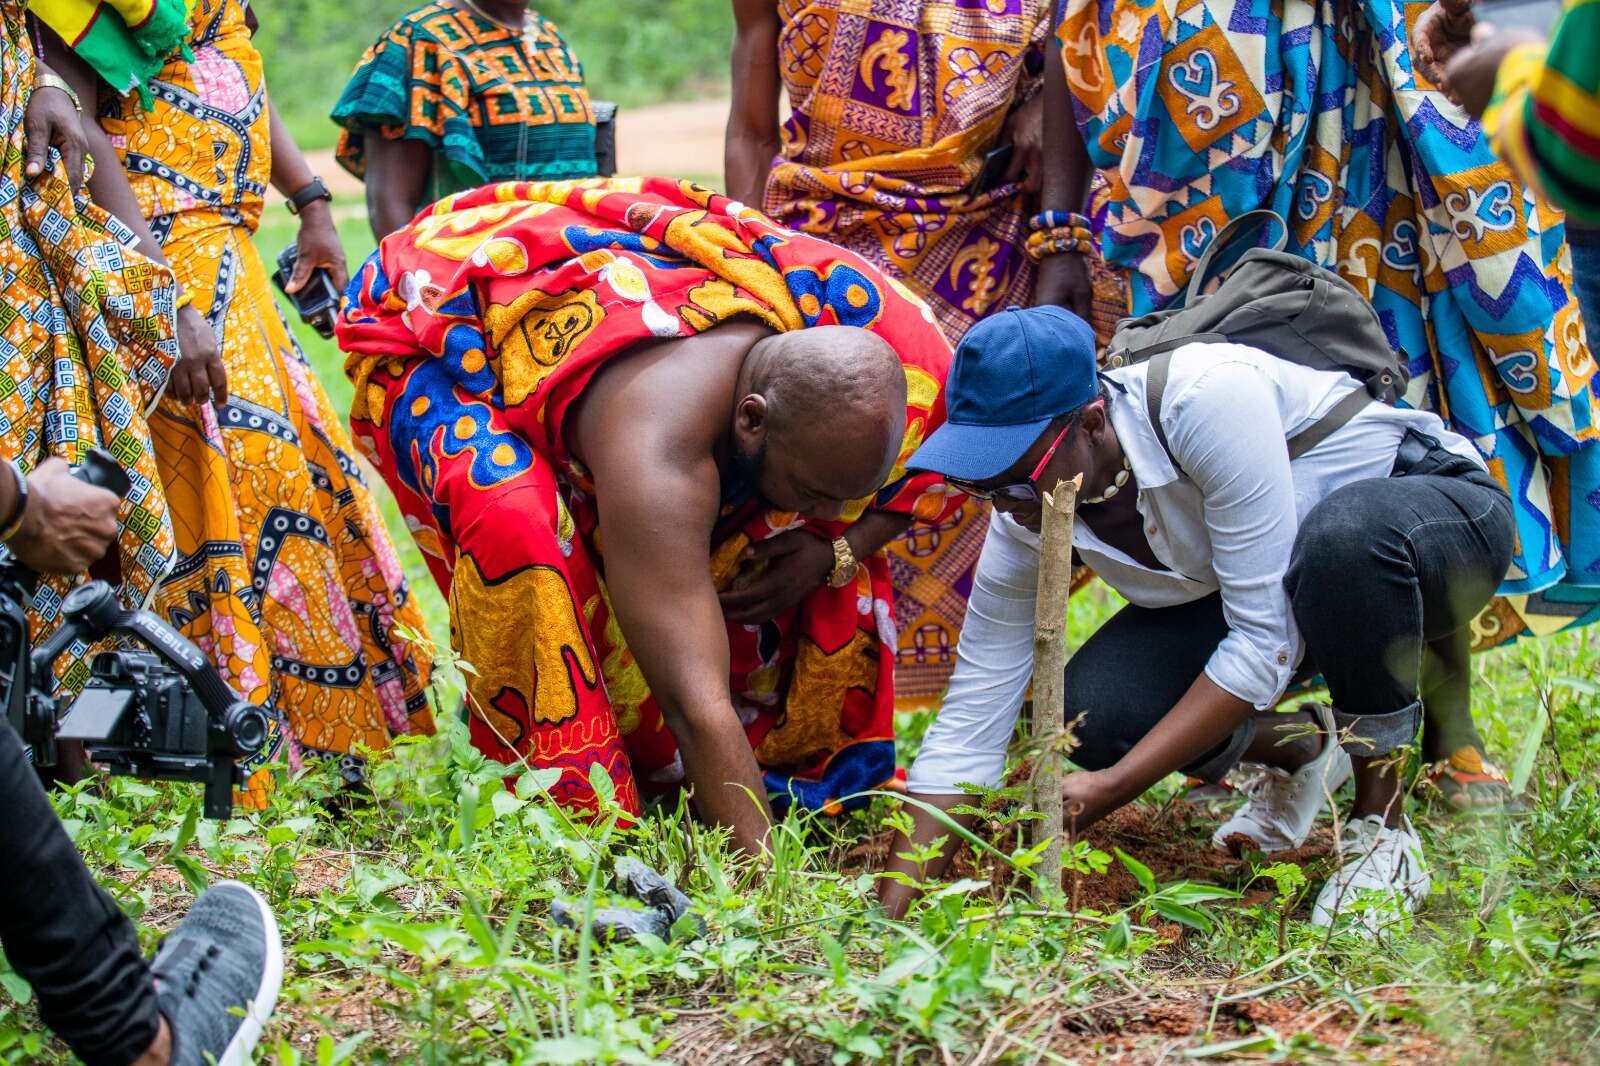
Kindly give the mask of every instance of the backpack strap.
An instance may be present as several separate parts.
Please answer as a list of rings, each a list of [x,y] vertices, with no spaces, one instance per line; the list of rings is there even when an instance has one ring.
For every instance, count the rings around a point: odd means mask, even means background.
[[[1375,400],[1367,388],[1357,388],[1350,392],[1322,417],[1302,431],[1287,440],[1289,459],[1293,461],[1311,450],[1345,425],[1366,406]]]
[[[1299,433],[1285,440],[1291,462],[1309,452],[1348,423],[1375,398],[1367,388],[1358,388],[1351,391],[1324,415]],[[1162,349],[1148,359],[1146,387],[1146,414],[1158,441],[1176,471],[1183,472],[1171,448],[1159,415],[1170,374],[1173,346]],[[1184,338],[1183,344],[1193,338]]]
[[[1167,347],[1150,358],[1147,364],[1146,399],[1147,415],[1158,441],[1175,469],[1181,470],[1171,450],[1160,416],[1162,402],[1169,377],[1173,350]]]
[[[1287,226],[1277,213],[1268,209],[1256,209],[1238,216],[1228,222],[1209,244],[1197,263],[1180,306],[1187,306],[1198,296],[1209,278],[1210,269],[1215,258],[1239,237],[1269,222],[1277,223],[1274,239],[1267,247],[1279,252],[1285,247],[1287,238]]]

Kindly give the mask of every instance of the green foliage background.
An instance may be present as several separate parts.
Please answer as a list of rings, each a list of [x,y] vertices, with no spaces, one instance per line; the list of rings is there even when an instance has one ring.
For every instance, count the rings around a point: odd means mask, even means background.
[[[601,4],[573,0],[547,0],[536,8],[556,23],[582,61],[592,95],[627,107],[706,94],[725,84],[732,23],[730,0],[609,0]],[[261,25],[255,40],[263,54],[274,103],[303,148],[328,147],[336,140],[337,130],[327,117],[361,53],[399,16],[422,5],[420,0],[358,0],[352,3],[330,3],[325,0],[265,0],[256,6]]]

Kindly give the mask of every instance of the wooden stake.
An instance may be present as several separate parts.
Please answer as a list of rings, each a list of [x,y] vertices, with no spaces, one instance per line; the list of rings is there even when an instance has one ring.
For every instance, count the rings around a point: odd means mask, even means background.
[[[1033,777],[1036,808],[1043,817],[1036,824],[1035,841],[1050,840],[1043,857],[1043,873],[1048,882],[1060,887],[1065,832],[1061,791],[1062,775],[1061,741],[1064,728],[1064,696],[1063,673],[1067,658],[1066,617],[1072,581],[1071,550],[1076,499],[1083,480],[1081,473],[1069,481],[1058,481],[1053,491],[1043,496],[1034,640],[1033,701],[1033,738],[1038,760]]]

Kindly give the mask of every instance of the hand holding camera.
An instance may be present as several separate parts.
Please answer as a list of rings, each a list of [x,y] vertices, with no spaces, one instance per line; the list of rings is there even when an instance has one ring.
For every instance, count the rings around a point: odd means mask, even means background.
[[[82,572],[102,556],[117,535],[120,499],[116,493],[74,477],[72,467],[54,456],[41,462],[24,483],[16,483],[15,531],[5,540],[19,560],[37,572],[65,574]]]
[[[58,459],[48,459],[25,481],[12,463],[13,480],[0,482],[0,508],[10,494],[12,516],[0,534],[17,559],[0,564],[0,673],[6,717],[31,750],[34,765],[53,765],[57,740],[83,740],[90,758],[111,773],[150,779],[189,780],[205,783],[204,813],[210,818],[228,818],[234,790],[246,777],[237,761],[262,749],[271,724],[264,709],[237,698],[203,652],[152,612],[125,609],[108,583],[94,579],[75,588],[61,602],[62,625],[36,648],[30,644],[26,605],[32,597],[38,570],[78,573],[98,560],[117,536],[117,507],[130,486],[126,474],[111,454],[95,448],[76,470]],[[148,650],[124,646],[94,656],[89,683],[65,711],[55,692],[54,662],[75,642],[96,643],[109,637],[130,638]]]
[[[301,223],[297,241],[280,253],[272,280],[294,305],[302,320],[313,327],[322,337],[331,337],[340,295],[348,280],[347,262],[329,208],[330,196],[319,178],[289,199],[288,204]]]

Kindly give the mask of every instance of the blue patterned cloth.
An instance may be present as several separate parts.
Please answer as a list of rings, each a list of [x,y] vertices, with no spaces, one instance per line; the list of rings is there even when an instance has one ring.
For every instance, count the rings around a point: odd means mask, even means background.
[[[1475,443],[1515,501],[1518,549],[1500,598],[1477,624],[1480,646],[1591,620],[1600,610],[1600,413],[1593,386],[1595,368],[1574,297],[1563,215],[1517,184],[1474,123],[1413,72],[1405,34],[1406,8],[1393,0],[1281,0],[1065,0],[1059,34],[1080,130],[1109,188],[1099,211],[1105,260],[1128,273],[1134,314],[1161,307],[1183,289],[1202,250],[1230,217],[1267,207],[1289,221],[1289,249],[1344,276],[1373,301],[1392,343],[1405,354],[1413,379],[1406,401],[1434,410]]]

